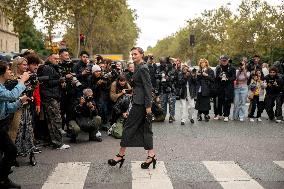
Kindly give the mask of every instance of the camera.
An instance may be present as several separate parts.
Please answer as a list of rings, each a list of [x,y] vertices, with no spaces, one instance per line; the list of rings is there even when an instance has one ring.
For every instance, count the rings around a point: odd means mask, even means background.
[[[67,60],[69,61],[64,61],[60,64],[59,65],[59,71],[62,76],[64,76],[72,72],[73,66],[73,62],[72,64],[71,60]]]
[[[91,62],[87,63],[87,65],[86,70],[90,72],[91,74],[92,70],[93,64],[94,63]]]
[[[226,73],[224,72],[223,71],[220,75],[221,79],[221,81],[226,81],[227,79]]]
[[[88,97],[84,97],[86,103],[92,102],[93,101],[93,97],[91,96],[86,96]]]
[[[132,93],[132,89],[126,89],[125,88],[126,94],[131,94]]]

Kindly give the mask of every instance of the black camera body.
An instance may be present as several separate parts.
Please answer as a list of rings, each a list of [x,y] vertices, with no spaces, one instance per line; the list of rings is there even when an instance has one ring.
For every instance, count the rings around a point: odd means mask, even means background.
[[[64,77],[68,74],[72,73],[73,65],[74,64],[70,61],[63,61],[63,62],[59,64],[59,70],[60,74]]]
[[[93,97],[91,96],[86,96],[88,97],[84,97],[86,103],[92,102],[93,101]]]

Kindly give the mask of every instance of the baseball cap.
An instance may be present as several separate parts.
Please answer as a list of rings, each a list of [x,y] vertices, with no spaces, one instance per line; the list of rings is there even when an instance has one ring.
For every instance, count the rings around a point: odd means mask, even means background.
[[[221,55],[219,59],[222,60],[229,60],[229,57],[226,55]]]

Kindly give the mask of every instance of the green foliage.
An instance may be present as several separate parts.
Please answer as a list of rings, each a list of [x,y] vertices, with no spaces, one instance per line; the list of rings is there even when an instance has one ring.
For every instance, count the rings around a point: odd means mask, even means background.
[[[81,12],[80,21],[76,27],[76,23],[72,22],[68,28],[65,37],[69,48],[75,53],[78,46],[76,33],[79,27],[80,29],[80,33],[83,33],[86,37],[86,45],[80,48],[87,50],[92,53],[101,54],[107,54],[112,53],[124,54],[124,57],[128,57],[129,50],[134,44],[138,36],[139,30],[135,23],[136,16],[134,11],[129,8],[124,0],[116,1],[106,1],[95,0],[92,5],[92,10],[83,12]],[[84,9],[88,9],[89,5]]]
[[[199,58],[206,58],[210,61],[211,65],[216,65],[218,62],[218,57],[222,54],[227,54],[232,57],[233,60],[236,64],[242,56],[246,56],[250,57],[258,53],[263,59],[265,61],[271,63],[279,59],[284,56],[284,2],[279,6],[275,6],[269,5],[266,1],[254,0],[247,1],[243,0],[239,6],[238,10],[235,14],[227,7],[221,7],[217,9],[208,11],[204,11],[200,17],[188,21],[188,25],[176,33],[159,41],[156,46],[152,48],[148,48],[148,52],[152,53],[156,56],[166,56],[179,57],[185,61],[191,59],[194,65]],[[189,35],[194,33],[196,42],[194,47],[189,47]]]
[[[25,47],[37,49],[42,46],[41,41],[34,40],[43,37],[34,30],[34,26],[30,20],[28,13],[33,13],[34,18],[39,16],[43,17],[42,22],[47,30],[47,33],[50,38],[57,24],[67,25],[67,32],[65,36],[68,47],[72,50],[75,55],[78,55],[80,50],[85,49],[92,53],[121,53],[128,57],[128,51],[134,44],[138,36],[139,30],[137,27],[135,22],[136,16],[135,12],[129,8],[125,0],[63,0],[59,1],[49,0],[2,0],[0,3],[0,10],[2,11],[13,21],[15,30],[20,34],[21,42],[21,47]],[[86,36],[86,45],[82,47],[80,46],[79,37],[80,32]]]
[[[36,29],[31,18],[29,18],[26,22],[26,24],[21,28],[21,32],[19,33],[20,49],[31,49],[36,50],[39,54],[43,55],[47,55],[49,51],[45,50],[44,44],[44,40],[43,34]]]

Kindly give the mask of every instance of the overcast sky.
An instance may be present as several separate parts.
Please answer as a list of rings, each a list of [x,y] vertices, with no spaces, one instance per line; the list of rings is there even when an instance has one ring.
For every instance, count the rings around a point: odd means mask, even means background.
[[[232,10],[236,10],[241,1],[242,0],[128,0],[128,3],[131,9],[135,9],[138,16],[137,24],[141,31],[139,38],[137,42],[137,46],[140,46],[145,49],[149,46],[155,46],[156,42],[161,39],[174,33],[186,25],[186,21],[192,18],[197,17],[205,10],[210,10],[219,7],[223,5],[229,6]],[[279,4],[282,0],[268,0],[266,1],[274,5]]]

